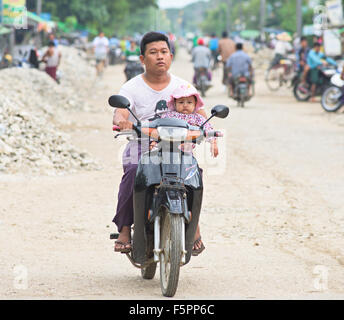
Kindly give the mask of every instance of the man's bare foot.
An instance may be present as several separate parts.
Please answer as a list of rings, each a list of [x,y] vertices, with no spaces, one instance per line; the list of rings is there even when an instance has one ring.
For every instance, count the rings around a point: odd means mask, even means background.
[[[115,243],[114,251],[117,252],[126,253],[130,252],[132,248],[131,243],[131,227],[129,226],[123,226],[119,234],[119,236]]]

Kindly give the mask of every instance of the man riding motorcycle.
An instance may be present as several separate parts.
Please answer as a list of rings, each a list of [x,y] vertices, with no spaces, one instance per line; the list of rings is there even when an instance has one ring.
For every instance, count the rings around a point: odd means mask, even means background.
[[[130,47],[124,51],[125,56],[124,59],[126,59],[127,63],[125,67],[124,72],[126,76],[127,81],[134,76],[145,71],[144,70],[143,68],[140,64],[138,57],[140,56],[140,48],[137,46],[135,41],[131,39],[130,43]],[[137,61],[130,61],[129,57],[133,57],[137,59]]]
[[[309,53],[307,57],[307,65],[308,63],[310,69],[309,72],[311,87],[311,101],[313,102],[315,101],[315,97],[317,85],[321,84],[321,80],[319,72],[320,72],[320,68],[321,66],[325,66],[329,64],[336,66],[337,64],[334,60],[328,57],[326,57],[324,53],[320,52],[320,49],[321,45],[317,42],[316,41],[313,48]]]
[[[140,59],[142,64],[145,65],[145,72],[133,78],[124,84],[118,94],[125,96],[130,101],[131,109],[138,119],[142,121],[153,119],[157,116],[156,111],[167,109],[167,101],[172,93],[179,85],[188,83],[168,72],[172,61],[172,56],[168,39],[165,35],[155,32],[149,32],[144,35],[141,41],[140,47],[141,51]],[[113,221],[117,226],[119,233],[118,239],[115,243],[115,251],[125,253],[131,251],[131,226],[133,223],[133,195],[134,181],[138,164],[138,160],[144,151],[145,144],[137,143],[130,141],[123,153],[123,167],[124,173],[119,188],[116,214]],[[119,126],[121,131],[128,130],[132,130],[134,118],[130,114],[128,110],[116,108],[113,120],[113,124]],[[200,250],[203,244],[200,238],[200,232],[198,227],[195,237],[195,241],[193,250]],[[201,115],[207,118],[204,108],[196,111]]]
[[[201,38],[200,37],[197,41],[198,46],[194,47],[192,51],[192,62],[194,63],[194,67],[195,73],[193,78],[193,82],[196,86],[196,83],[197,73],[200,68],[205,68],[207,71],[207,76],[209,83],[211,80],[211,73],[209,69],[210,64],[212,56],[209,48],[205,46],[205,41]]]
[[[301,80],[304,84],[306,82],[306,78],[309,70],[310,68],[308,64],[307,63],[307,58],[310,50],[306,37],[301,37],[300,42],[301,47],[297,52],[296,57],[297,55],[297,71],[301,78]]]
[[[253,78],[253,71],[251,58],[243,51],[243,43],[236,43],[236,52],[231,55],[226,62],[226,68],[228,72],[228,83],[231,89],[231,96],[234,97],[234,91],[235,81],[237,77],[241,76],[245,76],[248,80],[248,93],[250,96],[250,90]]]

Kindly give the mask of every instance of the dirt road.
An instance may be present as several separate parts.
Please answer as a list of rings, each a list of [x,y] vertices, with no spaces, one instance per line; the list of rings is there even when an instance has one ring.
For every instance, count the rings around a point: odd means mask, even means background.
[[[342,114],[325,114],[319,104],[297,103],[289,90],[271,94],[262,80],[262,72],[257,72],[256,95],[243,110],[227,97],[220,82],[221,72],[217,69],[214,74],[214,87],[209,90],[205,99],[208,113],[214,104],[225,104],[231,107],[230,117],[224,120],[216,119],[211,123],[226,134],[220,145],[220,157],[215,161],[210,158],[208,149],[199,151],[199,161],[205,172],[205,191],[201,222],[201,230],[206,250],[182,269],[175,299],[344,299],[344,123]],[[149,281],[141,279],[140,272],[132,266],[125,256],[113,253],[113,241],[109,241],[109,233],[116,231],[112,221],[117,193],[122,171],[119,159],[126,140],[115,141],[111,132],[112,112],[107,105],[108,96],[117,92],[124,80],[122,65],[108,67],[101,81],[90,88],[90,100],[99,107],[95,113],[71,113],[67,116],[74,122],[65,128],[75,145],[86,150],[101,163],[103,170],[60,176],[46,176],[0,175],[0,299],[161,299],[158,271],[155,279]],[[186,53],[181,51],[172,66],[172,72],[190,81],[192,77],[192,66]]]

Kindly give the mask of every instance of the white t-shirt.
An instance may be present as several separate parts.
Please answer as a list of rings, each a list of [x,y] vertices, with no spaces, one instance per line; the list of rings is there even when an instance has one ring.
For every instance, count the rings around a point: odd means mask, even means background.
[[[190,84],[188,82],[180,78],[170,74],[171,77],[169,85],[161,91],[157,91],[151,88],[143,79],[143,75],[140,74],[126,82],[119,91],[119,95],[125,96],[130,102],[131,110],[140,121],[151,120],[155,118],[159,113],[168,111],[167,103],[173,91],[182,84],[186,85]],[[137,122],[130,113],[128,121]]]
[[[274,54],[279,54],[283,56],[284,56],[290,51],[293,49],[290,43],[285,41],[278,40],[276,43],[275,48]]]
[[[95,49],[95,55],[97,56],[101,56],[106,55],[108,46],[109,46],[109,39],[108,41],[107,37],[101,37],[97,36],[93,41],[93,45]]]

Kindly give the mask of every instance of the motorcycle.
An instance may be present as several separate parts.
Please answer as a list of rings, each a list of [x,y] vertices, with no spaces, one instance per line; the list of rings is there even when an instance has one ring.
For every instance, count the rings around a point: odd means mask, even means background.
[[[307,77],[306,83],[302,83],[300,76],[296,81],[294,81],[293,93],[295,97],[298,101],[308,101],[312,95],[311,90],[310,76],[310,72],[308,72]],[[336,73],[336,67],[331,65],[327,65],[329,66],[321,67],[320,70],[320,82],[322,83],[316,86],[316,91],[315,95],[320,97],[323,93],[331,84],[330,80],[332,76]]]
[[[337,73],[332,76],[330,81],[332,85],[325,90],[322,95],[321,100],[321,104],[324,110],[328,112],[335,112],[341,108],[344,104],[344,92],[343,90],[344,86],[344,82],[341,78],[340,75],[341,73],[339,69],[335,72]]]
[[[241,76],[236,77],[234,81],[234,96],[231,96],[231,84],[228,85],[228,96],[232,98],[236,101],[238,102],[238,106],[243,107],[244,107],[245,102],[250,100],[254,94],[254,87],[253,80],[251,84],[249,83],[251,79],[243,75],[239,75]],[[249,94],[249,88],[250,84],[252,87],[252,94]]]
[[[109,98],[109,105],[113,107],[127,109],[137,121],[137,125],[133,125],[133,131],[126,131],[115,135],[128,135],[139,140],[150,138],[158,142],[157,146],[153,149],[144,153],[139,161],[135,179],[133,194],[134,210],[134,226],[131,231],[132,249],[129,253],[125,253],[132,264],[141,270],[141,276],[145,279],[154,279],[158,262],[160,265],[160,283],[162,294],[168,297],[173,297],[177,289],[179,278],[180,267],[186,265],[190,260],[202,203],[203,185],[201,173],[197,161],[190,152],[184,152],[181,146],[184,142],[201,143],[205,137],[219,137],[223,135],[216,130],[206,134],[202,127],[195,127],[180,119],[158,119],[141,123],[130,110],[130,103],[124,96],[114,95]],[[229,112],[228,106],[218,105],[211,110],[212,115],[203,125],[213,117],[226,118]],[[110,239],[118,239],[118,233],[110,234]],[[113,131],[119,131],[119,127],[114,126]]]
[[[109,55],[109,63],[110,65],[114,65],[120,63],[121,63],[122,59],[122,51],[120,47],[113,45],[110,46]]]
[[[140,61],[139,56],[133,55],[126,57],[126,66],[124,71],[127,79],[127,81],[136,76],[144,72],[144,69]]]
[[[207,68],[196,68],[195,73],[195,85],[196,89],[200,91],[202,97],[205,97],[205,94],[207,90],[211,87],[211,84],[209,80],[208,79],[208,72],[209,72]]]

